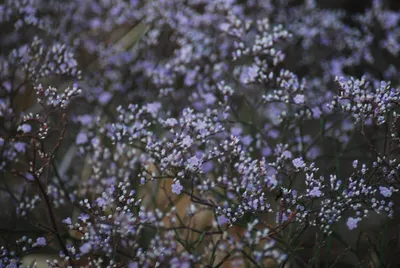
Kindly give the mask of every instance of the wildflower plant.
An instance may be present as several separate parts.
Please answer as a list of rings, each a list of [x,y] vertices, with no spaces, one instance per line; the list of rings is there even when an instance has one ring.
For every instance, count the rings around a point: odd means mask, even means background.
[[[149,1],[5,0],[0,5],[0,194],[2,209],[0,234],[0,267],[48,266],[53,267],[290,267],[386,267],[399,265],[395,250],[399,242],[396,236],[398,192],[400,185],[399,142],[400,106],[399,69],[400,13],[389,1],[375,0],[354,13],[345,6],[332,7],[322,1],[157,0]],[[36,259],[39,254],[46,254],[46,264],[29,263],[28,258]]]

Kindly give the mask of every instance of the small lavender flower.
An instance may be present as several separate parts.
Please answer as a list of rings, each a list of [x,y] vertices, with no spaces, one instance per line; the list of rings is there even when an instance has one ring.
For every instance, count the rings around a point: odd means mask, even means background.
[[[77,120],[83,125],[89,125],[92,121],[93,120],[92,116],[91,116],[87,114],[81,116],[79,116]]]
[[[379,190],[381,195],[385,197],[391,197],[392,195],[392,190],[389,188],[383,186],[379,186]]]
[[[292,162],[295,168],[300,169],[300,168],[304,168],[306,165],[302,158],[300,157],[301,158],[296,158],[292,160]]]
[[[152,102],[154,103],[148,103],[145,107],[145,108],[153,117],[157,117],[156,116],[158,112],[161,108],[161,103],[157,102]]]
[[[92,247],[90,243],[88,242],[83,244],[82,244],[79,249],[81,254],[86,255],[84,254],[88,254],[91,251]]]
[[[319,119],[321,117],[322,113],[321,109],[318,107],[314,107],[313,109],[312,107],[312,112],[313,116],[315,119]]]
[[[242,137],[242,143],[247,146],[250,145],[253,140],[253,138],[249,135],[244,135],[246,136]]]
[[[178,121],[174,118],[169,118],[165,121],[165,125],[171,127],[175,127],[178,123]]]
[[[213,169],[214,165],[213,163],[209,161],[210,162],[205,162],[202,166],[202,171],[205,173],[211,172]]]
[[[110,92],[104,92],[100,94],[99,99],[98,99],[101,104],[104,105],[108,103],[109,103],[110,99],[111,101],[112,95]]]
[[[34,246],[36,246],[43,247],[47,245],[46,238],[42,237],[38,237],[36,241],[33,245]]]
[[[193,156],[187,160],[188,166],[186,167],[190,170],[195,170],[199,168],[201,163],[199,159],[195,156]]]
[[[23,124],[21,127],[21,132],[22,130],[25,134],[26,133],[30,132],[32,128],[30,124]]]
[[[72,224],[71,218],[69,217],[61,221],[64,223],[70,225]]]
[[[315,197],[320,197],[322,193],[320,189],[318,188],[320,187],[313,187],[313,188],[309,193],[310,196]]]
[[[352,166],[354,167],[352,168],[357,168],[358,164],[358,160],[354,160]]]
[[[172,184],[171,188],[172,186],[172,192],[175,194],[179,195],[183,189],[183,186],[181,185],[179,180],[177,180]]]
[[[229,223],[229,219],[225,216],[223,215],[221,215],[217,217],[218,224],[221,226],[225,224]]]
[[[26,151],[26,144],[22,142],[16,142],[15,144],[14,142],[14,147],[16,151],[21,153]]]
[[[349,230],[353,230],[357,228],[358,222],[361,220],[358,218],[349,217],[347,220],[346,224]]]
[[[293,99],[293,101],[297,104],[304,104],[305,99],[304,95],[300,94],[297,94]]]
[[[235,126],[231,128],[231,134],[235,136],[240,136],[242,134],[243,130],[240,126]]]
[[[291,159],[292,157],[292,153],[289,151],[285,150],[282,154],[283,157],[287,159]]]
[[[182,141],[182,145],[186,147],[190,147],[192,145],[193,141],[193,140],[190,136],[186,136]]]
[[[86,133],[82,132],[78,133],[78,134],[76,138],[76,144],[79,145],[84,144],[88,142],[88,138]]]
[[[87,214],[82,213],[82,214],[79,215],[78,219],[79,219],[83,222],[85,222],[90,219],[90,216]]]
[[[106,201],[102,198],[97,198],[96,200],[97,206],[102,207],[105,205],[106,205]]]

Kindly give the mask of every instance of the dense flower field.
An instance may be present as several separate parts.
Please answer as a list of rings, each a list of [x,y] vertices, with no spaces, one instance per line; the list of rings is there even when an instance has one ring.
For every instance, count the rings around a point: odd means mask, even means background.
[[[5,0],[0,3],[0,235],[0,267],[155,267],[399,267],[399,218],[400,156],[400,12],[387,0],[366,1],[354,11],[343,5],[329,6],[332,1],[250,0]],[[40,256],[48,260],[43,264],[31,262]]]

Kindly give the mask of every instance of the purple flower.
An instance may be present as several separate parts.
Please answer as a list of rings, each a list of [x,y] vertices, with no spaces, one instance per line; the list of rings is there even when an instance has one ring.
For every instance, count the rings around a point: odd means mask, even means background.
[[[101,22],[98,18],[94,18],[96,19],[93,19],[89,22],[91,27],[91,28],[96,29],[100,27],[101,23]]]
[[[293,101],[297,104],[304,104],[305,99],[304,95],[300,94],[297,94],[293,99]]]
[[[193,103],[193,107],[197,110],[203,110],[205,106],[204,103],[205,102],[197,101]]]
[[[224,215],[221,215],[217,217],[218,224],[220,225],[220,226],[225,224],[228,223],[229,223],[229,219]]]
[[[209,161],[207,162],[205,162],[202,166],[202,171],[205,173],[211,172],[214,166],[213,162]]]
[[[88,138],[86,133],[82,132],[80,132],[77,136],[76,140],[76,144],[79,145],[84,144],[88,142]]]
[[[88,115],[83,115],[78,117],[78,121],[83,125],[89,125],[92,121],[92,116]]]
[[[354,160],[352,166],[354,167],[352,168],[357,168],[358,164],[358,160]]]
[[[207,105],[211,105],[215,103],[216,99],[217,98],[213,95],[215,94],[209,93],[207,93],[203,95],[203,97],[205,101],[205,102]]]
[[[321,196],[321,192],[319,187],[313,187],[313,188],[309,193],[310,196],[313,197],[319,197]]]
[[[174,267],[189,268],[191,267],[190,262],[189,262],[186,260],[180,260],[180,259],[176,257],[172,259],[171,259],[170,263],[170,267]]]
[[[270,156],[272,152],[270,148],[268,147],[263,147],[261,151],[261,155],[265,157]]]
[[[195,84],[195,80],[196,78],[197,72],[193,70],[192,70],[188,72],[187,72],[184,83],[185,83],[186,86],[191,86]]]
[[[346,224],[349,229],[349,230],[353,230],[353,229],[357,228],[357,225],[360,220],[360,218],[355,218],[349,217],[347,220]]]
[[[98,97],[99,103],[103,104],[103,105],[108,103],[111,99],[112,98],[112,94],[109,92],[102,92],[99,97],[99,99]]]
[[[102,198],[97,198],[96,200],[97,206],[102,207],[105,205],[106,205],[106,201]]]
[[[272,138],[274,139],[278,138],[280,133],[279,132],[278,130],[274,129],[270,129],[269,131],[268,129],[268,133],[267,135]]]
[[[195,156],[192,157],[187,160],[188,165],[187,168],[191,170],[195,170],[200,167],[200,163],[201,163],[199,159]]]
[[[25,133],[30,132],[32,128],[31,125],[27,124],[23,124],[21,127],[21,131],[23,131]]]
[[[181,262],[180,267],[183,268],[190,268],[191,266],[190,262],[186,261],[182,263]]]
[[[319,107],[316,107],[312,108],[313,117],[316,119],[320,118],[320,117],[322,113]]]
[[[61,221],[64,223],[70,225],[72,224],[71,218],[69,217]]]
[[[164,122],[166,126],[171,127],[173,127],[177,125],[178,123],[178,121],[174,118],[169,118]]]
[[[190,147],[192,145],[193,141],[193,139],[189,136],[185,136],[182,141],[182,145],[186,147]]]
[[[253,140],[253,138],[249,135],[247,135],[242,138],[242,143],[247,146],[250,145]]]
[[[292,162],[295,168],[299,169],[300,168],[304,168],[306,165],[302,158],[300,157],[301,158],[297,158],[293,160],[292,161]]]
[[[22,142],[15,142],[14,145],[15,150],[20,153],[25,152],[26,148],[26,144]]]
[[[148,103],[144,108],[154,117],[158,116],[157,115],[157,114],[161,108],[161,103],[157,102],[152,102],[154,103]]]
[[[269,175],[271,176],[267,176],[266,183],[267,187],[272,188],[270,189],[274,189],[277,186],[278,182],[276,179],[276,176],[274,175]]]
[[[245,83],[254,82],[258,75],[258,73],[260,69],[257,65],[252,65],[244,70],[243,75],[241,77],[242,82]]]
[[[382,186],[381,187],[380,185],[379,190],[382,196],[387,197],[391,197],[392,193],[392,190],[389,188]]]
[[[314,159],[319,156],[320,152],[320,148],[316,147],[312,147],[307,153],[307,158],[310,159]]]
[[[282,157],[286,158],[287,159],[291,159],[292,157],[292,153],[290,151],[286,150],[282,153]]]
[[[79,249],[80,249],[81,254],[87,254],[92,248],[91,244],[87,242],[87,243],[82,244]]]
[[[92,146],[95,148],[99,146],[100,144],[100,139],[98,137],[94,137],[91,141]]]
[[[234,126],[236,127],[232,127],[231,130],[231,134],[235,136],[237,136],[241,135],[242,131],[243,131],[241,127],[239,126]]]
[[[172,192],[176,194],[180,194],[183,188],[183,186],[181,185],[179,180],[176,180],[172,185]]]
[[[27,172],[25,174],[25,178],[30,181],[33,181],[34,179],[34,177],[31,173]]]
[[[86,214],[82,213],[78,218],[79,219],[84,222],[86,222],[89,218],[90,220],[90,216]]]
[[[38,237],[36,241],[33,245],[34,246],[46,246],[47,242],[46,244],[46,239],[43,237]]]
[[[280,224],[287,221],[288,219],[288,218],[285,212],[281,213],[283,212],[277,212],[276,215],[276,222]]]

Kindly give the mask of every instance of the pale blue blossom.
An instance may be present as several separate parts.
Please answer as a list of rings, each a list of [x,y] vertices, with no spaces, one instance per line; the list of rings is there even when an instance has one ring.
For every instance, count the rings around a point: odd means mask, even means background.
[[[357,228],[358,223],[360,220],[360,218],[357,218],[349,217],[347,220],[346,224],[349,229],[349,230],[353,230]]]
[[[296,158],[292,160],[292,162],[295,168],[299,169],[300,168],[304,168],[306,165],[302,158],[300,157],[301,158]]]
[[[181,185],[179,180],[176,180],[172,185],[172,193],[176,194],[180,194],[183,189],[183,186]]]
[[[382,186],[381,187],[380,185],[379,190],[382,196],[383,195],[385,197],[391,197],[392,195],[392,190],[389,188]]]

